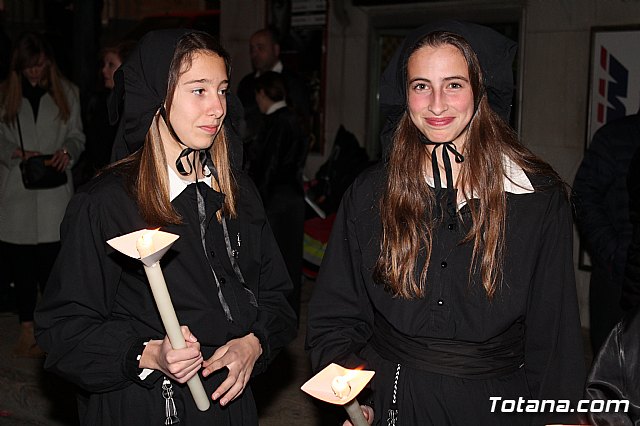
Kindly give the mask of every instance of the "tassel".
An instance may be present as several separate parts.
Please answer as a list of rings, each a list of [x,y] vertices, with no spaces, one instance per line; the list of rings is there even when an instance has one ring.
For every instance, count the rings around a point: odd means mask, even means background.
[[[397,408],[394,403],[394,406],[388,410],[387,422],[387,426],[396,426],[397,424],[398,412]]]
[[[180,420],[177,414],[175,403],[173,399],[173,391],[171,382],[165,377],[162,384],[162,395],[165,399],[165,414],[166,418],[164,424],[168,426],[180,423]]]
[[[394,383],[393,396],[391,405],[388,410],[387,419],[387,426],[396,426],[398,418],[397,399],[397,394],[399,377],[401,366],[400,364],[397,364],[397,367],[395,375]]]

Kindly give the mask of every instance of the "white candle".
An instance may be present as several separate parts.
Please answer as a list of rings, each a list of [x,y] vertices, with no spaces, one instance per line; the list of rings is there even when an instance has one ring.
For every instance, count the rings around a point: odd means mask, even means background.
[[[343,399],[348,396],[351,390],[348,380],[346,376],[336,376],[331,383],[331,387],[334,393],[339,399]]]
[[[154,299],[162,320],[167,335],[173,348],[178,349],[186,348],[186,344],[172,303],[160,265],[159,260],[150,266],[144,265],[144,269],[150,285]],[[199,376],[195,374],[187,383],[196,404],[200,411],[206,411],[210,406],[210,401],[205,391]],[[135,244],[141,259],[142,259],[154,253],[153,238],[154,231],[149,231],[141,236]]]
[[[355,370],[351,370],[347,374],[334,377],[331,383],[332,392],[340,399],[345,399],[351,394],[351,388],[349,381],[357,374]],[[358,402],[356,397],[352,399],[352,400],[343,405],[350,419],[353,426],[368,426],[369,424],[366,420]]]
[[[153,234],[156,231],[148,231],[140,236],[136,242],[136,249],[137,249],[141,259],[146,257],[154,252],[153,245]]]
[[[344,407],[348,415],[353,426],[369,426],[369,424],[365,418],[359,403],[355,397],[354,399],[344,405]]]

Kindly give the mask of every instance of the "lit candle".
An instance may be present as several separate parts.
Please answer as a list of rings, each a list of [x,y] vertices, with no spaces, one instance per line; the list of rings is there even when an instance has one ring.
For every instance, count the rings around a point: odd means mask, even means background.
[[[353,426],[367,426],[369,425],[364,416],[356,397],[371,379],[375,373],[373,371],[361,370],[348,370],[334,363],[329,365],[305,383],[301,388],[305,392],[312,396],[321,400],[332,404],[343,405]]]
[[[140,236],[136,242],[136,248],[139,254],[141,259],[145,258],[154,252],[153,247],[153,236],[152,236],[155,231],[149,231],[144,233]]]
[[[345,374],[344,376],[336,376],[331,383],[331,387],[334,393],[339,399],[343,399],[348,396],[351,391],[351,388],[348,381],[348,379]]]
[[[347,374],[334,377],[331,384],[332,392],[340,399],[345,399],[350,395],[351,391],[350,380],[355,377],[357,370],[350,370]],[[369,425],[364,416],[356,397],[343,405],[350,419],[353,426],[367,426]]]
[[[187,347],[166,285],[159,259],[149,266],[143,262],[145,272],[149,282],[155,302],[161,317],[165,330],[173,349],[181,349]],[[201,411],[206,411],[210,406],[210,402],[198,375],[196,374],[187,383],[197,407]],[[142,234],[135,243],[141,260],[155,253],[165,247],[161,247],[155,250],[153,240],[153,234],[157,231],[149,231]]]

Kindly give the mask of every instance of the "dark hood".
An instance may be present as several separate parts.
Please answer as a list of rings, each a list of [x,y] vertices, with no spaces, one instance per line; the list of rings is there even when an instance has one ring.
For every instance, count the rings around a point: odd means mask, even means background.
[[[180,38],[196,31],[191,29],[180,28],[154,31],[147,33],[139,42],[127,59],[114,74],[115,86],[109,100],[109,120],[114,124],[119,122],[118,130],[115,138],[112,159],[119,160],[136,151],[142,146],[154,116],[165,100],[167,93],[168,73],[175,49]],[[230,139],[229,143],[233,165],[240,168],[242,160],[242,147],[237,129],[243,113],[242,106],[235,95],[227,94],[227,115],[224,122],[225,133]]]
[[[467,40],[477,55],[483,72],[485,88],[491,108],[508,123],[510,114],[514,89],[513,70],[512,65],[515,57],[517,46],[516,42],[487,27],[471,23],[452,20],[439,20],[424,25],[410,32],[402,44],[396,51],[381,77],[380,90],[380,106],[382,114],[387,119],[381,136],[384,153],[388,151],[392,135],[399,119],[406,109],[406,65],[409,53],[417,42],[426,34],[436,31],[447,31],[458,34]]]

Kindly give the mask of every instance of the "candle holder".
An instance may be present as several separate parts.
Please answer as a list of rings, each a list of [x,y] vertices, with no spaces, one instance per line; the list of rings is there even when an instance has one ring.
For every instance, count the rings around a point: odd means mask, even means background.
[[[161,317],[162,322],[173,349],[183,349],[186,345],[166,284],[160,265],[160,260],[178,238],[178,235],[156,230],[143,229],[106,241],[110,246],[129,257],[140,260],[143,264],[155,302]],[[206,411],[210,406],[210,402],[199,377],[197,374],[186,382],[199,411]]]
[[[366,370],[349,370],[333,362],[305,383],[300,389],[314,397],[325,402],[337,405],[342,405],[347,412],[353,426],[369,426],[363,414],[356,397],[372,378],[375,372]]]

